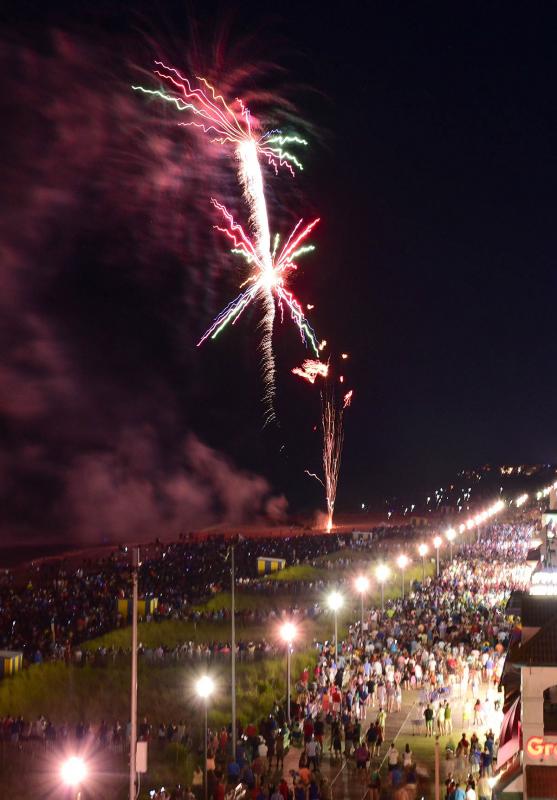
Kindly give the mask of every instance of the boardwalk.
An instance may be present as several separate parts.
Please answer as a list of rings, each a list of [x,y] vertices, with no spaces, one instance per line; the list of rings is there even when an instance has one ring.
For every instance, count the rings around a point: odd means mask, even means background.
[[[353,759],[340,761],[332,759],[329,749],[331,739],[327,736],[319,772],[330,781],[334,800],[362,800],[367,788],[367,783],[362,782],[357,772]],[[384,742],[378,757],[374,758],[372,762],[373,766],[384,766],[387,751],[392,741],[398,737],[399,733],[409,722],[412,716],[412,711],[418,698],[418,693],[408,691],[403,693],[403,701],[401,711],[392,713],[387,716]],[[284,775],[289,777],[292,771],[297,771],[301,748],[291,747],[284,764]],[[371,721],[375,719],[378,710],[369,708],[365,722],[361,722],[363,733]]]
[[[372,767],[379,767],[382,773],[383,795],[386,799],[391,796],[388,780],[386,759],[388,747],[394,741],[401,755],[406,743],[410,745],[419,768],[430,776],[428,788],[419,795],[427,800],[431,800],[434,796],[433,778],[434,772],[434,738],[425,738],[424,733],[425,723],[421,723],[418,729],[413,720],[422,719],[419,698],[420,692],[416,690],[403,691],[403,701],[401,711],[392,713],[387,716],[384,742],[379,756],[372,760]],[[322,760],[320,766],[320,773],[331,782],[333,800],[362,800],[366,792],[366,784],[361,781],[353,759],[338,761],[332,760],[329,750],[330,740],[327,736]],[[469,739],[474,729],[482,741],[490,725],[486,724],[475,728],[469,723],[463,723],[463,709],[464,701],[455,696],[451,702],[453,713],[454,728],[452,734],[440,737],[440,781],[442,787],[446,778],[454,769],[454,761],[445,757],[447,743],[455,746],[464,731]],[[292,771],[297,771],[301,748],[291,747],[284,764],[284,775],[289,778]],[[366,731],[368,725],[376,716],[378,710],[369,708],[365,723],[362,721],[362,732]],[[472,696],[469,692],[468,699]]]

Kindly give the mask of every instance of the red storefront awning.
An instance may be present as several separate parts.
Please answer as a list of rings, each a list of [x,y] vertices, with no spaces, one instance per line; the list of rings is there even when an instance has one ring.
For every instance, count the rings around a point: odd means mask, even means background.
[[[520,748],[520,730],[521,708],[520,696],[518,696],[505,715],[502,724],[499,739],[499,747],[497,755],[497,768],[501,769],[506,762],[513,757]]]

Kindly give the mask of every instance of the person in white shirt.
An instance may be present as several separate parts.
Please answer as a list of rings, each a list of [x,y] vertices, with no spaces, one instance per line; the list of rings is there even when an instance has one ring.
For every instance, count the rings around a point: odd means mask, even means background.
[[[475,784],[473,780],[470,780],[467,787],[465,796],[467,800],[477,800],[477,797],[475,789]]]
[[[258,747],[258,756],[261,758],[267,758],[268,750],[268,749],[267,745],[262,737],[260,737],[260,741]]]
[[[388,767],[389,771],[394,770],[398,763],[399,759],[399,752],[395,746],[394,742],[392,742],[387,754],[388,763]]]
[[[312,737],[306,744],[306,753],[308,760],[308,766],[317,771],[318,767],[319,745],[312,735]]]

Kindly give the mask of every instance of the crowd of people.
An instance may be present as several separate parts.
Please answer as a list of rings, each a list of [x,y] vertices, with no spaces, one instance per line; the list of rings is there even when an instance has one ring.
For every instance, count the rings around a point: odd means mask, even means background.
[[[386,741],[387,717],[400,711],[405,693],[411,692],[416,724],[424,735],[448,735],[446,800],[490,800],[490,783],[502,713],[498,686],[506,651],[517,621],[507,613],[506,604],[511,590],[523,588],[529,579],[525,559],[532,533],[531,524],[493,525],[475,543],[468,543],[451,563],[445,564],[440,575],[414,587],[408,597],[389,603],[385,612],[371,608],[362,626],[353,626],[336,654],[333,646],[322,642],[316,667],[301,674],[291,709],[292,723],[288,732],[293,744],[300,746],[300,755],[287,780],[283,775],[283,720],[279,714],[258,728],[250,730],[236,762],[230,762],[225,738],[209,733],[211,788],[215,798],[224,797],[225,788],[241,780],[250,796],[262,800],[316,800],[331,797],[331,787],[321,767],[323,760],[354,765],[358,782],[367,787],[367,798],[377,800],[386,788],[401,800],[415,797],[423,777],[408,742],[403,748]],[[380,770],[383,761],[388,769],[386,779]],[[451,734],[459,728],[466,730],[461,736]]]
[[[39,663],[45,660],[69,658],[69,648],[127,624],[129,620],[118,610],[118,599],[130,598],[130,556],[125,547],[73,567],[65,559],[39,562],[27,570],[6,571],[0,575],[0,648],[23,652],[26,663]],[[154,543],[143,548],[139,579],[142,597],[157,598],[156,619],[180,618],[195,621],[215,621],[219,612],[195,612],[191,605],[208,598],[230,582],[229,541],[222,536],[211,536],[201,540],[185,537],[171,544]],[[371,538],[362,543],[349,534],[337,535],[306,534],[280,538],[271,536],[236,541],[236,576],[244,591],[274,593],[287,591],[302,596],[319,587],[313,582],[298,581],[275,583],[261,580],[257,571],[257,557],[284,558],[287,564],[317,564],[318,559],[324,560],[322,566],[331,568],[336,564],[325,557],[342,549],[344,556],[338,566],[351,562],[351,548],[378,547],[387,542],[386,531],[391,530],[392,539],[408,534],[406,526],[371,530]],[[266,612],[258,611],[256,600],[253,610],[238,612],[238,623],[255,621]]]
[[[491,773],[502,711],[498,686],[506,650],[517,622],[505,610],[510,591],[525,586],[529,574],[524,562],[534,528],[526,522],[514,525],[492,525],[479,540],[463,545],[454,560],[445,562],[439,576],[414,584],[405,597],[389,601],[384,608],[368,608],[362,624],[352,625],[337,650],[332,642],[317,642],[317,663],[300,674],[289,710],[290,725],[285,708],[277,706],[267,718],[238,731],[237,759],[231,759],[230,729],[209,730],[207,764],[212,798],[222,800],[231,793],[239,800],[238,789],[256,800],[329,800],[333,791],[322,761],[351,765],[371,800],[377,800],[387,785],[399,800],[412,800],[423,777],[409,744],[401,748],[386,739],[387,720],[411,700],[412,723],[420,733],[454,735],[445,753],[452,766],[447,781],[447,800],[461,800],[462,786],[467,800],[475,800],[471,793],[484,791]],[[0,739],[20,748],[39,744],[48,747],[67,740],[92,742],[98,748],[125,752],[129,738],[129,722],[114,721],[81,722],[73,728],[40,717],[31,722],[10,716],[0,722]],[[152,722],[144,718],[139,726],[139,736],[158,748],[176,742],[202,753],[185,721]],[[301,558],[310,560],[344,546],[349,560],[349,540],[310,536],[290,544]],[[190,785],[157,796],[180,800],[199,793],[203,775],[201,759]],[[150,576],[150,588],[157,588],[163,607],[183,604],[183,595],[164,595],[163,582],[157,585],[153,566],[148,562],[142,567]],[[166,550],[164,562],[175,576],[176,561],[191,560],[180,545]],[[125,580],[123,567],[115,561],[111,593]],[[83,572],[77,579],[89,587],[102,584],[101,580]],[[285,754],[289,746],[300,755],[285,773]],[[186,643],[187,656],[204,654],[203,646]],[[262,551],[258,544],[246,546],[246,560]],[[150,654],[149,658],[166,658],[163,648]],[[201,543],[202,562],[211,545]],[[388,765],[388,778],[381,773],[383,761]],[[456,735],[459,728],[473,735]]]

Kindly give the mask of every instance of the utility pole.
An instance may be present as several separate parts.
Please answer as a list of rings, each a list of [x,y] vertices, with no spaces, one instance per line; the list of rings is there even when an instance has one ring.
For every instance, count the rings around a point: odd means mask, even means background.
[[[232,753],[234,761],[236,760],[237,744],[236,698],[236,644],[235,621],[235,546],[233,543],[230,548],[231,556],[231,673],[232,695]]]
[[[435,781],[434,794],[435,800],[440,800],[440,752],[439,737],[437,734],[435,741]]]
[[[291,648],[292,646],[290,642],[287,642],[287,721],[289,725],[291,721],[291,654]]]
[[[140,562],[139,548],[132,548],[132,645],[131,668],[131,719],[130,742],[129,777],[129,800],[136,800],[137,792],[136,754],[137,748],[137,684],[138,618],[138,577]]]

